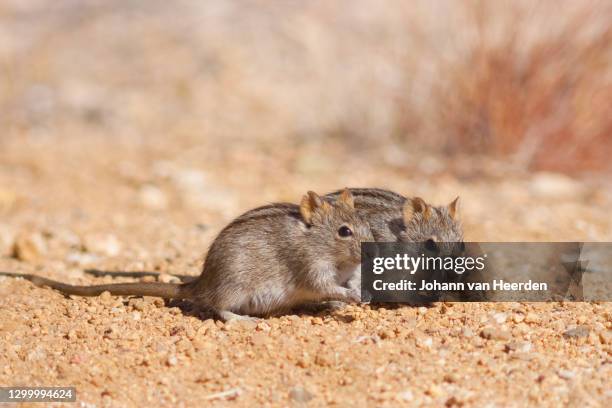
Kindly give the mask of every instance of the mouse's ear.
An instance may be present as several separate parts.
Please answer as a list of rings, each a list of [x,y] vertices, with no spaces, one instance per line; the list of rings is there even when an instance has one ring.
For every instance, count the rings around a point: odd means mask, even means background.
[[[327,211],[331,208],[330,204],[313,191],[309,191],[306,195],[304,195],[301,201],[300,208],[300,212],[304,221],[311,226],[315,213],[323,211]]]
[[[339,202],[340,202],[346,205],[351,208],[354,208],[354,199],[352,194],[348,188],[345,188],[342,192],[339,197]]]
[[[419,197],[414,198],[408,198],[404,204],[403,209],[403,216],[404,224],[406,225],[418,214],[422,214],[423,219],[426,220],[429,218],[431,209],[423,199]]]
[[[460,198],[458,195],[448,206],[448,210],[450,217],[454,220],[459,220],[460,218]]]

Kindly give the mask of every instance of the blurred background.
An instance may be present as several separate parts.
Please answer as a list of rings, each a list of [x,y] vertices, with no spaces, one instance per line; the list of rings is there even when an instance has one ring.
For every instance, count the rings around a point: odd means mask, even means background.
[[[520,168],[573,172],[610,169],[612,122],[612,4],[607,1],[562,2],[550,1],[418,1],[414,2],[322,1],[81,1],[4,0],[0,6],[0,58],[3,82],[1,94],[3,138],[62,139],[73,136],[114,138],[119,143],[131,139],[153,144],[155,139],[177,138],[196,145],[213,139],[229,146],[243,144],[262,149],[333,143],[357,154],[368,154],[379,149],[388,160],[406,161],[403,155],[424,151],[446,154],[496,154]]]
[[[6,254],[23,231],[35,231],[44,241],[60,235],[84,251],[87,231],[111,231],[116,241],[133,241],[155,253],[148,240],[183,234],[187,226],[199,226],[194,235],[204,233],[199,249],[228,221],[246,209],[272,201],[297,201],[308,188],[322,193],[346,186],[381,186],[443,205],[461,194],[468,240],[611,239],[609,211],[612,198],[607,180],[612,169],[612,3],[608,1],[559,2],[555,1],[316,1],[4,0],[0,2],[0,228]],[[152,256],[142,248],[131,255]]]

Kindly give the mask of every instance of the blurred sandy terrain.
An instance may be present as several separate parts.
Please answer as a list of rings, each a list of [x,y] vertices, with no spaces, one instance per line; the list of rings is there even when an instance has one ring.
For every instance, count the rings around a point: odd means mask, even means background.
[[[0,2],[0,271],[37,273],[74,283],[120,282],[135,278],[91,275],[84,270],[156,272],[169,281],[172,274],[198,275],[209,242],[228,221],[251,207],[274,201],[297,201],[308,188],[322,193],[346,186],[379,186],[441,204],[461,195],[467,241],[612,241],[612,194],[607,177],[611,127],[610,4],[606,2],[564,3],[499,2],[495,9],[475,2],[404,3],[330,2],[10,1]],[[366,305],[319,316],[297,315],[269,319],[255,327],[229,326],[196,315],[187,304],[169,304],[154,299],[68,298],[19,280],[0,278],[0,385],[75,385],[83,406],[279,405],[305,402],[313,406],[482,405],[608,406],[610,402],[611,307],[609,303],[483,304],[437,304],[430,308],[373,309]],[[552,171],[591,172],[589,177],[575,178]]]

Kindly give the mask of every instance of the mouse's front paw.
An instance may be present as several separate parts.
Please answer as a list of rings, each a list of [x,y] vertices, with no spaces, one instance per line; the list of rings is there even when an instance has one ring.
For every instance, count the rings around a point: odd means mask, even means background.
[[[324,299],[329,301],[332,300],[344,302],[349,303],[359,303],[361,300],[360,291],[340,286],[336,286],[326,293],[323,297]]]
[[[347,289],[346,292],[347,301],[354,303],[360,303],[361,301],[361,291],[355,288],[351,289]]]

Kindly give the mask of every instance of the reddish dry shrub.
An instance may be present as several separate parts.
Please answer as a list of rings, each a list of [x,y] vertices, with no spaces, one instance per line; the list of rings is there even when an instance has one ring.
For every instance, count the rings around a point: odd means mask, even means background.
[[[543,36],[531,44],[525,44],[524,38],[512,22],[507,27],[503,40],[495,44],[486,42],[484,13],[474,13],[474,22],[479,26],[480,38],[465,58],[443,69],[446,80],[437,88],[436,99],[439,104],[438,118],[448,152],[483,152],[508,156],[526,168],[571,172],[612,170],[611,160],[612,154],[612,25],[593,27],[593,11],[586,8],[571,17],[556,35]],[[516,14],[514,24],[522,17]]]

